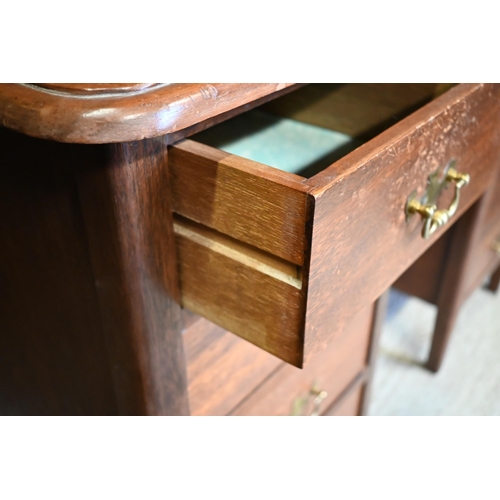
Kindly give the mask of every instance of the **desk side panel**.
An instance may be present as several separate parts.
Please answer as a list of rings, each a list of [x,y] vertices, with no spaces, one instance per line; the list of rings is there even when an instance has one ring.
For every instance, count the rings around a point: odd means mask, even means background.
[[[91,148],[94,156],[88,163],[94,167],[83,170],[79,178],[79,189],[104,330],[108,343],[120,414],[178,415],[188,414],[187,380],[182,339],[182,318],[179,297],[177,265],[170,198],[168,162],[165,141],[161,139],[146,140]]]
[[[82,155],[82,146],[67,145],[31,138],[0,127],[0,415],[112,415],[117,413],[117,404],[95,287],[75,176],[78,160]]]

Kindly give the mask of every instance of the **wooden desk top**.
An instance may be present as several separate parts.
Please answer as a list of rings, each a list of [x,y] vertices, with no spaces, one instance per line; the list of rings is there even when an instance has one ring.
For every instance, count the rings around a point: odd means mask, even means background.
[[[101,143],[124,142],[166,135],[168,144],[183,137],[182,131],[225,113],[238,113],[292,89],[295,84],[283,83],[255,84],[226,83],[156,84],[52,84],[0,84],[0,124],[4,126],[31,136],[63,142],[78,143]]]

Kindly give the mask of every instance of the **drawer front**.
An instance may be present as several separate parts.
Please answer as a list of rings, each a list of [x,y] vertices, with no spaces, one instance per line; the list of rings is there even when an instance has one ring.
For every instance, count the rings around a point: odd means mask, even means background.
[[[414,264],[400,276],[393,286],[401,291],[419,298],[433,304],[437,305],[442,277],[442,274],[447,261],[453,231],[448,231],[443,235],[422,255],[416,260]]]
[[[500,205],[499,201],[500,187],[500,176],[497,175],[497,180],[491,184],[483,198],[477,202],[478,206],[470,209],[473,213],[469,214],[467,221],[464,215],[453,231],[447,232],[434,243],[394,284],[396,288],[434,304],[439,305],[439,293],[442,288],[447,266],[452,266],[454,276],[460,273],[460,297],[464,300],[479,287],[487,275],[493,271],[500,261],[498,241],[500,243]],[[462,263],[458,265],[455,255],[458,248],[461,253],[459,259]],[[473,224],[472,228],[468,230],[463,227],[464,220],[466,225]],[[460,225],[462,228],[456,232]]]
[[[470,184],[463,189],[455,220],[484,193],[498,165],[500,137],[499,117],[500,85],[460,85],[430,103],[339,161],[331,167],[309,180],[314,186],[315,205],[305,339],[305,358],[312,355],[328,341],[328,335],[323,326],[327,324],[342,328],[363,305],[373,301],[443,233],[443,228],[426,240],[421,237],[422,222],[416,214],[407,223],[405,209],[409,195],[415,190],[420,197],[424,194],[430,174],[455,159],[457,171],[471,175]],[[454,194],[454,189],[447,189],[439,200],[440,208],[448,207]]]
[[[478,223],[480,226],[475,233],[475,242],[466,266],[464,282],[464,292],[466,297],[478,287],[488,274],[492,272],[498,264],[500,256],[500,167],[496,172],[493,181],[484,197],[481,201],[484,206],[481,211]]]
[[[348,394],[337,404],[332,405],[322,416],[358,416],[362,402],[364,387],[363,383],[359,383],[354,387],[352,391]]]
[[[464,299],[473,293],[475,289],[479,287],[486,277],[496,269],[500,262],[500,254],[498,246],[500,239],[500,223],[497,223],[497,226],[491,226],[488,231],[483,233],[472,250],[470,258],[468,260],[465,272],[464,285]]]
[[[423,197],[430,174],[455,160],[457,171],[470,174],[471,182],[463,190],[455,219],[484,192],[499,161],[500,127],[500,85],[466,85],[455,87],[310,179],[287,173],[190,141],[172,147],[169,154],[174,212],[178,214],[176,232],[183,305],[297,367],[327,345],[331,337],[344,329],[363,307],[375,301],[406,268],[420,256],[445,229],[425,240],[421,237],[422,223],[418,214],[406,221],[405,207],[411,192]],[[453,196],[453,189],[446,189],[439,198],[439,208],[447,208]]]
[[[367,360],[374,308],[370,306],[359,313],[349,326],[339,336],[333,338],[325,350],[319,354],[302,370],[286,364],[255,391],[231,414],[235,415],[310,415],[314,413],[321,413],[331,406],[348,385],[364,370]],[[320,398],[316,401],[317,393],[325,391]]]
[[[499,226],[500,228],[500,166],[496,171],[493,177],[492,182],[485,196],[485,208],[484,212],[481,216],[481,237],[483,238],[487,237],[490,233],[497,231],[500,233]]]
[[[215,325],[201,318],[192,325],[185,331],[183,340],[185,348],[188,383],[189,404],[191,415],[208,415],[217,416],[226,415],[235,407],[253,390],[278,368],[284,363],[277,358]]]

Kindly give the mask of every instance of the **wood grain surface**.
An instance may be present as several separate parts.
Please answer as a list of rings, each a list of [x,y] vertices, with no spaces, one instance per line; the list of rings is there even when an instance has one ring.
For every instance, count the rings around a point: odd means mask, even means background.
[[[356,416],[360,415],[360,409],[362,405],[364,385],[363,382],[365,377],[361,376],[354,380],[352,384],[347,389],[344,394],[340,396],[338,401],[331,405],[323,415],[324,416]]]
[[[427,176],[439,167],[443,167],[452,159],[457,159],[457,169],[471,174],[472,182],[463,191],[456,219],[484,192],[498,164],[500,136],[499,118],[500,86],[470,84],[454,88],[306,182],[316,197],[305,338],[305,357],[324,347],[330,333],[324,329],[325,323],[341,330],[363,305],[376,299],[438,236],[426,241],[421,238],[421,223],[417,215],[407,224],[405,218],[405,203],[413,189],[422,194],[427,182]],[[440,201],[445,207],[453,194],[451,188]]]
[[[303,343],[300,333],[303,331],[304,305],[304,293],[302,289],[254,266],[249,265],[242,259],[233,258],[231,255],[179,233],[176,236],[181,288],[181,301],[183,306],[284,360],[296,366],[301,366]]]
[[[32,84],[44,89],[48,89],[61,93],[59,94],[90,96],[98,96],[106,94],[114,94],[118,93],[129,94],[129,95],[146,89],[150,90],[155,87],[159,87],[163,84],[145,83],[39,83],[37,84]]]
[[[500,164],[495,173],[494,180],[490,185],[484,196],[484,205],[476,223],[480,226],[475,233],[475,240],[474,245],[471,249],[471,254],[467,260],[462,271],[465,273],[464,282],[464,287],[465,299],[476,289],[493,269],[496,268],[499,256],[494,248],[495,242],[500,240]]]
[[[496,171],[492,182],[488,189],[486,196],[488,197],[485,201],[486,205],[484,215],[483,213],[481,222],[482,230],[481,237],[486,237],[487,234],[495,231],[498,227],[500,223],[500,166]]]
[[[455,158],[458,169],[471,174],[471,184],[464,189],[457,218],[483,194],[500,162],[500,84],[470,84],[457,86],[307,181],[185,140],[167,152],[168,143],[290,89],[289,84],[110,84],[6,84],[0,85],[0,125],[52,141],[118,144],[69,145],[35,139],[1,129],[0,214],[4,242],[0,251],[0,288],[6,296],[1,305],[0,384],[5,405],[13,414],[114,414],[183,415],[189,413],[187,368],[181,332],[184,324],[180,301],[228,329],[250,332],[249,339],[298,367],[304,358],[324,360],[309,364],[310,374],[335,373],[329,382],[334,399],[358,376],[365,384],[369,326],[342,338],[355,318],[436,240],[422,241],[419,216],[406,223],[404,213],[405,200],[414,189],[422,195],[430,173]],[[198,412],[224,412],[237,403],[237,411],[259,411],[283,413],[289,393],[312,383],[302,372],[267,355],[236,347],[219,329],[211,330],[191,317],[191,328],[202,328],[186,345],[193,384],[190,389]],[[173,211],[237,241],[238,258],[174,231]],[[260,251],[268,254],[257,261],[300,281],[300,288],[245,261]],[[238,358],[243,366],[227,387],[214,374],[213,365],[232,371]],[[208,404],[208,380],[220,385],[221,395]],[[408,109],[422,101],[389,103],[386,109]],[[449,189],[439,202],[446,206],[453,193]],[[348,412],[362,401],[352,399]],[[286,395],[273,399],[284,386]],[[269,382],[255,389],[267,376]]]
[[[463,303],[484,281],[486,277],[496,269],[500,260],[493,247],[494,242],[500,235],[500,168],[497,168],[485,193],[475,205],[455,223],[454,227],[433,244],[396,282],[395,286],[409,294],[417,296],[438,306],[438,313],[433,334],[431,352],[427,366],[432,371],[437,371],[441,366],[449,340],[452,334],[456,319]]]
[[[183,335],[186,357],[188,380],[189,403],[192,415],[226,415],[260,384],[277,368],[284,363],[280,360],[261,349],[200,317]]]
[[[283,366],[272,375],[267,382],[259,387],[232,412],[233,415],[291,415],[295,398],[305,398],[307,402],[304,408],[304,413],[311,413],[312,409],[313,398],[309,397],[309,391],[314,386],[329,393],[321,404],[322,408],[328,408],[356,376],[363,371],[367,360],[373,313],[373,305],[362,310],[346,329],[335,337],[331,338],[327,347],[320,353],[302,371],[287,364]]]
[[[120,413],[124,414],[171,415],[188,415],[187,380],[181,332],[183,324],[179,302],[178,281],[171,207],[169,201],[169,175],[165,144],[160,138],[136,142],[92,147],[95,156],[91,164],[93,169],[83,172],[79,179],[79,189],[103,324],[108,343]]]
[[[500,285],[500,266],[497,267],[497,268],[493,270],[492,275],[490,281],[488,285],[488,289],[493,292],[497,292]]]
[[[438,312],[432,338],[431,352],[426,367],[435,372],[440,368],[459,312],[464,302],[484,281],[488,274],[494,271],[498,265],[500,258],[493,250],[493,242],[500,233],[500,220],[495,215],[495,207],[498,207],[498,185],[494,181],[483,196],[455,223],[454,227],[425,252],[395,284],[396,287],[411,295],[417,296],[438,306]],[[433,293],[429,294],[430,289]]]
[[[82,146],[59,144],[29,137],[0,127],[0,415],[117,415],[118,409],[106,342],[101,322],[99,306],[75,177],[87,158]]]
[[[425,367],[434,372],[439,370],[460,308],[463,303],[467,286],[467,276],[466,269],[475,247],[481,230],[479,222],[485,206],[485,198],[484,196],[470,208],[460,219],[456,224],[449,250],[442,274],[437,301],[438,311],[429,357]]]
[[[42,84],[0,84],[0,124],[31,136],[63,142],[82,143],[103,143],[126,142],[176,133],[176,140],[180,139],[178,132],[237,108],[244,110],[245,105],[266,97],[272,98],[294,84],[282,83],[259,84],[217,83],[211,84],[197,83],[173,84]]]
[[[484,192],[498,164],[497,143],[500,137],[498,111],[494,105],[499,94],[499,85],[470,85],[456,87],[310,179],[303,179],[188,140],[171,148],[172,193],[175,212],[291,262],[303,265],[302,274],[304,294],[308,293],[306,313],[305,354],[325,347],[329,335],[323,325],[328,324],[342,330],[362,305],[375,300],[436,238],[426,241],[420,235],[422,223],[417,215],[407,223],[404,209],[409,195],[414,191],[422,196],[430,174],[455,159],[459,170],[470,174],[473,180],[463,191],[458,216]],[[223,287],[215,261],[221,266],[220,255],[211,260],[211,253],[204,250],[205,256],[196,255],[191,244],[189,258],[192,262],[188,292],[196,290],[197,296],[189,306],[218,324],[262,346],[267,333],[258,336],[257,328],[251,334],[246,321],[234,322],[243,307],[253,314],[261,309],[262,293],[258,291],[262,283],[252,280],[253,291],[246,290],[245,306],[234,300],[226,314],[213,300],[219,294],[210,294],[210,288],[241,293],[242,282],[232,262],[224,261],[225,266],[233,266],[232,279],[224,279]],[[204,261],[205,287],[197,287],[194,262]],[[293,346],[292,337],[303,339],[303,330],[291,331],[287,324],[283,331],[287,346]],[[439,200],[441,208],[450,204],[454,189],[448,189]],[[272,315],[277,296],[267,303],[266,314]],[[312,254],[309,261],[311,221],[313,221]],[[274,314],[282,314],[280,302],[276,302]],[[271,337],[274,344],[279,336],[277,327]],[[300,319],[295,316],[291,324],[301,327]],[[290,356],[273,352],[286,360]],[[314,285],[308,289],[308,277]]]
[[[433,243],[431,247],[424,252],[397,280],[392,286],[403,292],[417,297],[430,303],[436,304],[438,299],[439,291],[445,264],[450,249],[450,245],[453,239],[452,237],[455,227],[453,226]]]
[[[442,87],[437,84],[360,83],[356,84],[344,84],[326,83],[309,85],[265,105],[264,109],[272,113],[328,129],[334,130],[348,135],[352,137],[362,137],[373,136],[392,125],[434,98],[436,93],[441,91]]]
[[[308,216],[307,188],[302,184],[302,178],[192,141],[188,140],[169,148],[169,159],[172,182],[172,204],[174,212],[289,261],[300,265],[304,263],[306,248],[306,223]]]
[[[386,290],[382,296],[378,298],[374,305],[374,309],[372,317],[370,342],[366,360],[366,369],[364,373],[364,382],[360,404],[358,408],[360,416],[367,415],[370,402],[373,381],[378,354],[379,342],[383,327],[389,301],[389,290]]]
[[[500,224],[497,228],[493,227],[487,235],[475,234],[476,238],[473,247],[470,251],[471,253],[466,262],[463,271],[465,274],[464,281],[463,300],[466,300],[477,288],[481,286],[490,273],[494,271],[498,265],[500,257],[494,249],[494,244],[500,235]]]

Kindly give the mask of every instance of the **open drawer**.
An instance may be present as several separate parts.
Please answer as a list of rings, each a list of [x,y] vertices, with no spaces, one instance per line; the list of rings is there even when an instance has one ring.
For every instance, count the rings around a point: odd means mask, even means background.
[[[450,224],[484,192],[499,160],[500,128],[500,85],[464,84],[456,86],[434,99],[429,86],[307,86],[272,103],[270,110],[315,125],[336,129],[354,136],[354,150],[331,162],[332,155],[324,154],[324,168],[311,177],[283,171],[193,140],[186,140],[169,148],[169,162],[183,306],[203,316],[295,366],[300,366],[338,332],[364,307],[373,302],[446,228],[440,228],[428,240],[421,237],[423,221],[418,213],[408,218],[406,207],[411,193],[422,201],[431,173],[442,177],[453,159],[457,171],[470,175],[470,183],[462,189],[460,202]],[[440,208],[448,208],[455,193],[452,181],[438,198]],[[272,142],[286,150],[290,145],[277,139]],[[294,139],[293,146],[300,149],[301,141]],[[340,147],[342,153],[350,147],[346,143]],[[395,123],[397,114],[407,116]]]

